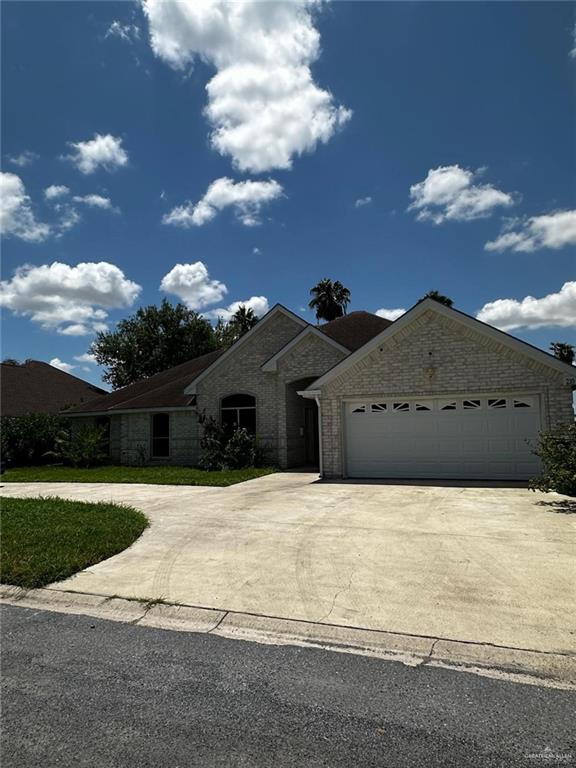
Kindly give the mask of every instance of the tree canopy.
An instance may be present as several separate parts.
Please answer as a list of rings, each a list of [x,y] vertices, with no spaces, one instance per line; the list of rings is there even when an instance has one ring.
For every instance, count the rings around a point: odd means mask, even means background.
[[[310,291],[312,298],[309,302],[309,308],[315,310],[317,320],[322,320],[331,321],[346,314],[347,307],[350,302],[350,291],[340,282],[331,280],[326,278],[319,281]]]
[[[575,357],[575,346],[568,343],[558,342],[552,342],[550,345],[550,349],[555,357],[569,364],[573,364]]]
[[[448,307],[452,307],[454,303],[451,298],[440,293],[436,290],[430,290],[419,300],[422,301],[427,298],[429,298]]]
[[[209,321],[180,303],[173,305],[164,299],[160,306],[153,305],[139,308],[133,315],[118,322],[115,330],[98,333],[90,351],[94,354],[97,363],[106,368],[103,379],[115,389],[122,387],[214,350],[219,346],[213,329]]]

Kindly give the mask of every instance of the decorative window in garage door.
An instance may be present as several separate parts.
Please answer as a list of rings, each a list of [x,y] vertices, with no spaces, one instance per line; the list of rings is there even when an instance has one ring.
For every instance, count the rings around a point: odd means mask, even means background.
[[[488,399],[488,408],[498,409],[507,408],[507,400],[503,398],[494,398],[492,399]]]
[[[387,408],[387,404],[385,403],[372,403],[370,407],[371,412],[374,413],[381,413],[386,412]]]
[[[433,405],[432,401],[423,401],[421,402],[417,402],[415,405],[415,411],[420,412],[424,412],[431,411],[432,409],[432,405]]]
[[[352,413],[356,414],[361,413],[365,413],[366,411],[366,406],[367,405],[363,404],[361,405],[357,405],[352,407]]]
[[[523,398],[521,399],[513,399],[513,408],[530,408],[534,407],[534,398]]]
[[[468,399],[463,401],[463,410],[473,410],[477,409],[481,407],[481,401],[478,399]]]
[[[457,406],[456,401],[440,401],[440,406],[439,410],[444,411],[449,411],[456,410]]]
[[[393,408],[394,412],[408,412],[410,409],[410,404],[407,402],[397,402],[393,403]]]

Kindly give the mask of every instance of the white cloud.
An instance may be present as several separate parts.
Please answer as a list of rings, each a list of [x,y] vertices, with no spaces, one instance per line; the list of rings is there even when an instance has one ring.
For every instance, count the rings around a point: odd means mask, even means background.
[[[38,159],[40,155],[28,150],[26,150],[17,155],[7,157],[8,162],[19,167],[25,167],[30,165]]]
[[[417,211],[417,220],[422,221],[431,221],[437,225],[448,220],[467,221],[490,216],[496,207],[509,207],[515,203],[514,197],[488,184],[476,183],[484,170],[471,171],[455,165],[430,169],[425,179],[410,188],[411,203],[408,209]]]
[[[572,31],[572,47],[569,53],[570,58],[576,58],[576,24],[575,24]]]
[[[256,247],[253,247],[252,252],[253,255],[261,255],[261,251],[260,248]]]
[[[518,252],[530,252],[545,248],[557,249],[570,245],[576,245],[576,210],[568,210],[532,217],[524,220],[518,219],[509,222],[505,230],[496,240],[487,242],[484,248],[488,251],[503,251],[508,249]]]
[[[55,357],[50,360],[49,364],[54,367],[65,372],[69,373],[78,366],[72,365],[74,364],[67,363],[61,360],[57,357]]]
[[[211,310],[203,313],[207,317],[214,319],[222,318],[226,321],[229,321],[241,306],[252,309],[257,317],[261,317],[269,311],[269,306],[268,299],[264,296],[255,296],[243,301],[236,301],[227,306]]]
[[[91,263],[79,263],[76,267],[54,261],[52,264],[37,266],[25,265],[17,268],[12,279],[0,282],[0,305],[20,315],[26,316],[46,330],[54,330],[63,335],[86,335],[105,328],[109,309],[130,306],[140,293],[141,287],[126,278],[121,269],[107,262]]]
[[[46,200],[52,200],[61,198],[70,194],[70,190],[67,186],[63,185],[51,185],[44,189],[44,196]]]
[[[122,139],[108,134],[104,135],[96,134],[93,139],[83,142],[70,143],[74,153],[63,158],[71,161],[83,174],[90,174],[101,168],[107,171],[111,172],[128,164],[128,155],[122,146]]]
[[[198,58],[216,67],[216,75],[207,83],[208,104],[204,112],[212,128],[211,144],[220,154],[230,156],[236,169],[258,173],[277,168],[290,169],[294,156],[313,151],[319,143],[325,143],[351,118],[351,111],[335,104],[331,93],[318,87],[313,79],[310,67],[320,54],[320,36],[314,26],[313,9],[320,6],[315,0],[285,0],[278,2],[211,0],[143,0],[143,8],[149,22],[151,46],[155,54],[177,70],[186,70]]]
[[[505,331],[523,327],[534,329],[548,326],[569,327],[576,326],[576,282],[566,282],[558,293],[549,294],[541,298],[535,298],[529,295],[520,301],[512,299],[501,299],[485,304],[477,314],[478,319]]]
[[[370,196],[365,196],[367,197],[360,198],[355,201],[355,207],[358,208],[363,207],[372,203],[372,197]]]
[[[376,310],[375,314],[380,317],[393,321],[394,321],[404,314],[407,310],[404,308],[400,308],[390,309],[382,308],[377,310]]]
[[[90,207],[94,207],[110,211],[115,213],[119,213],[119,208],[114,207],[110,199],[97,194],[90,194],[82,196],[74,196],[72,201],[84,204]]]
[[[140,30],[138,26],[134,24],[123,24],[119,21],[115,20],[110,25],[105,35],[105,38],[114,37],[121,39],[124,42],[133,43],[140,39]]]
[[[3,235],[16,237],[29,242],[41,242],[47,239],[51,233],[50,225],[37,221],[33,211],[30,198],[26,195],[24,184],[18,175],[10,173],[0,173],[0,231]]]
[[[196,203],[187,202],[183,205],[175,208],[163,217],[163,223],[184,227],[201,226],[214,219],[219,212],[228,207],[233,208],[238,219],[246,226],[254,226],[260,223],[259,214],[263,206],[282,196],[283,192],[282,186],[274,180],[262,181],[248,181],[236,182],[229,178],[224,177],[218,179],[211,183],[203,197]]]
[[[95,355],[91,354],[87,352],[80,355],[74,356],[74,359],[79,362],[84,363],[96,364],[96,360]],[[90,369],[85,369],[88,370]]]
[[[163,277],[160,286],[160,290],[175,295],[194,311],[221,301],[228,289],[226,285],[209,277],[208,269],[202,261],[188,264],[176,264],[171,271]]]

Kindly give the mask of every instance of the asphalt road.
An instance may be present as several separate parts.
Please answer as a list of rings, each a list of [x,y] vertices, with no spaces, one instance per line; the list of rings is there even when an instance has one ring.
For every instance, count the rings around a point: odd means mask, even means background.
[[[83,617],[6,606],[2,608],[2,768],[88,766],[99,768],[187,768],[191,766],[332,768],[373,766],[379,768],[503,768],[576,765],[576,692],[549,689],[426,667],[415,668],[360,656],[304,648],[267,646],[206,635],[164,631]]]

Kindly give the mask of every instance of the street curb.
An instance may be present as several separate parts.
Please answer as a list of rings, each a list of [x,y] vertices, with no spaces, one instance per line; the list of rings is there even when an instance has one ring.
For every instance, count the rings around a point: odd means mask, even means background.
[[[162,601],[146,601],[63,591],[46,588],[30,590],[0,585],[0,603],[39,610],[92,616],[98,618],[165,630],[211,634],[226,638],[275,645],[296,645],[371,656],[415,667],[433,666],[509,679],[516,682],[576,690],[576,654],[545,652],[439,638],[427,637],[256,615],[184,605],[169,604]]]

